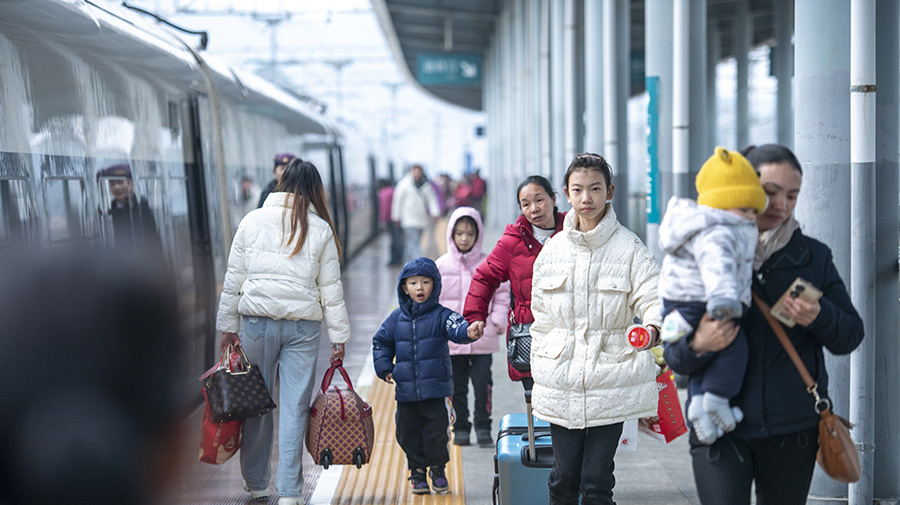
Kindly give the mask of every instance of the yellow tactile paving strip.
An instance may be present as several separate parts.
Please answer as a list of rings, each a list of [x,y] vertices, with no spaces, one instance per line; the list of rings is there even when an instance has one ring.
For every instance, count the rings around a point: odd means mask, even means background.
[[[395,412],[394,387],[376,379],[369,391],[368,401],[373,409],[376,434],[371,462],[359,469],[354,466],[344,466],[331,505],[381,505],[410,504],[465,505],[465,492],[462,467],[462,455],[459,446],[450,444],[450,463],[447,468],[447,474],[450,485],[450,494],[412,495],[407,480],[408,474],[405,456],[396,441],[394,413]]]

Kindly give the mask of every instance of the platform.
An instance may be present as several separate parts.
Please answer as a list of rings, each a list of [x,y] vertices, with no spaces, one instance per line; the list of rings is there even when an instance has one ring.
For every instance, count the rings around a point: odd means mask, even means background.
[[[352,337],[346,348],[345,365],[358,392],[373,405],[376,423],[376,443],[372,462],[361,470],[354,467],[332,467],[325,472],[307,457],[304,463],[304,497],[310,505],[342,504],[379,505],[408,504],[452,504],[491,505],[494,449],[474,446],[452,446],[448,474],[452,493],[445,495],[411,495],[408,490],[405,460],[393,435],[393,388],[375,378],[371,365],[371,338],[389,312],[397,305],[396,285],[399,268],[387,266],[388,240],[382,235],[344,268],[344,290],[351,322]],[[687,437],[683,436],[667,445],[639,433],[635,451],[619,451],[616,461],[614,498],[619,505],[671,504],[676,505],[699,504],[693,481]],[[197,462],[201,413],[199,409],[184,423],[183,450],[178,456],[179,479],[167,492],[165,503],[182,504],[257,504],[266,502],[249,502],[240,474],[239,455],[219,467]],[[492,417],[495,434],[501,417],[507,413],[524,411],[524,398],[520,384],[511,382],[506,374],[505,355],[501,350],[493,356],[493,406]],[[322,344],[316,376],[321,378],[327,368],[330,346]],[[485,250],[499,238],[501,230],[487,230],[485,238]],[[274,470],[277,466],[273,460],[273,479],[269,503],[275,505]]]

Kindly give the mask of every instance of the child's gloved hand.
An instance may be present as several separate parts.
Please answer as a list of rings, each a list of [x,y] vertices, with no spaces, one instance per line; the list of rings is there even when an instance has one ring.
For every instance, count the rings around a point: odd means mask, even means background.
[[[387,373],[383,380],[387,383],[389,384],[393,384],[394,383],[393,380],[392,373]]]

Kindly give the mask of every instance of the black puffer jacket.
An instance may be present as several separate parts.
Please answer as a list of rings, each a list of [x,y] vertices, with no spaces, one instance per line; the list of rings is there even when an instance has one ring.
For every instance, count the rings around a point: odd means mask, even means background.
[[[835,267],[830,249],[819,241],[805,236],[797,229],[786,246],[772,255],[756,273],[753,282],[753,290],[771,307],[797,277],[803,278],[823,291],[820,315],[807,327],[784,328],[810,373],[817,382],[820,395],[828,396],[828,377],[824,361],[823,346],[835,354],[848,354],[862,342],[864,332],[863,323],[852,304],[846,288]],[[731,434],[736,437],[750,439],[787,434],[817,426],[818,416],[814,410],[812,397],[806,390],[797,370],[755,303],[741,321],[749,346],[749,360],[741,391],[730,403],[743,409],[744,419]],[[706,366],[712,358],[712,352],[698,357],[689,348],[690,337],[666,346],[665,359],[675,372],[688,375]]]

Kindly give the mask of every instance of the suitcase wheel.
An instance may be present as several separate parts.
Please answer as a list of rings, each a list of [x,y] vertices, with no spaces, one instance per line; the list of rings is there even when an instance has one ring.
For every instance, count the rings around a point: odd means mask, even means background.
[[[320,463],[324,469],[328,469],[329,467],[334,461],[332,452],[327,447],[321,451],[320,458]]]
[[[363,451],[361,447],[356,447],[354,451],[353,457],[353,461],[357,468],[361,468],[365,461],[365,456]]]

